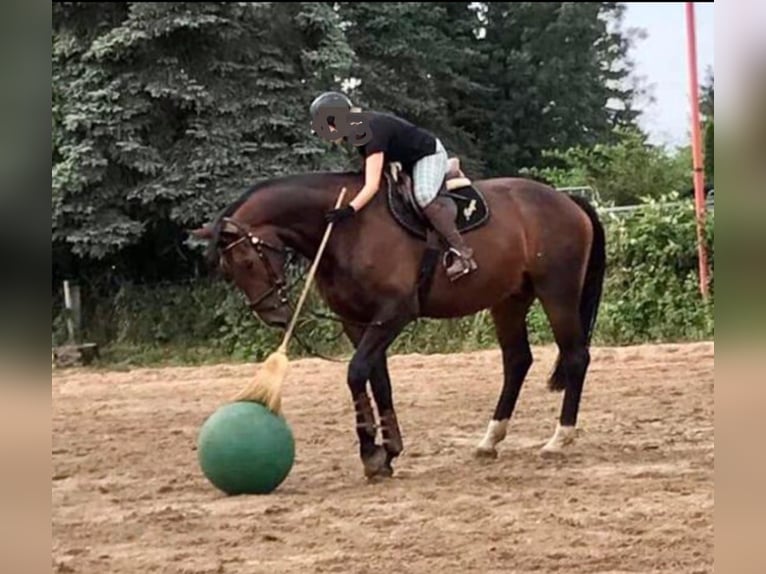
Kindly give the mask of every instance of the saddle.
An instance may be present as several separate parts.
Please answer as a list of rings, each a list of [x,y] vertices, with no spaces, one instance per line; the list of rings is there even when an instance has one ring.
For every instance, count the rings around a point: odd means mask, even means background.
[[[388,164],[384,174],[387,180],[387,197],[389,209],[396,222],[410,234],[422,240],[427,240],[432,229],[430,224],[423,214],[415,199],[411,176],[396,162]],[[450,169],[440,190],[439,195],[448,197],[456,203],[458,212],[456,224],[457,230],[463,235],[484,225],[489,219],[490,211],[483,195],[462,172],[454,157],[449,164]]]

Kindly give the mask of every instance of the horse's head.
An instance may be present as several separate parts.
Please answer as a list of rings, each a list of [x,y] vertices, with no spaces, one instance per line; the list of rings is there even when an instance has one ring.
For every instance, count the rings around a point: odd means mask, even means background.
[[[291,317],[291,310],[287,294],[288,287],[285,277],[285,265],[287,254],[285,247],[273,229],[266,226],[251,229],[231,217],[223,217],[212,226],[192,230],[191,234],[198,238],[208,240],[208,259],[224,276],[228,280],[234,283],[247,297],[249,307],[263,322],[272,327],[286,327]]]
[[[292,175],[264,181],[250,188],[238,199],[224,209],[211,226],[189,231],[196,237],[208,241],[207,258],[209,263],[242,291],[248,299],[251,310],[268,325],[278,327],[286,326],[291,318],[292,310],[287,297],[288,287],[286,279],[288,253],[295,253],[308,259],[312,259],[327,227],[324,215],[335,203],[342,187],[352,184],[361,187],[362,175],[352,172],[339,174],[326,172]]]

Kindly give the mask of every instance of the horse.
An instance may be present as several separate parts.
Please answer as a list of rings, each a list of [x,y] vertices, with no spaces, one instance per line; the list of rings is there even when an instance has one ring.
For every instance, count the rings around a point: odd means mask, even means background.
[[[354,407],[359,456],[366,478],[392,477],[394,461],[405,448],[397,419],[386,352],[405,327],[419,318],[444,320],[468,316],[489,309],[502,355],[503,381],[494,411],[473,454],[478,457],[498,457],[497,446],[505,438],[521,387],[533,362],[525,319],[534,300],[539,300],[548,319],[559,352],[548,382],[550,391],[563,391],[563,401],[553,435],[542,448],[542,454],[563,453],[574,441],[581,396],[590,359],[590,346],[602,293],[606,262],[604,229],[593,206],[580,197],[568,195],[541,182],[519,177],[497,177],[470,182],[484,199],[490,215],[486,223],[463,234],[474,251],[478,269],[457,281],[450,281],[437,259],[427,272],[428,253],[434,254],[433,244],[409,232],[392,215],[391,205],[383,188],[391,184],[384,173],[378,193],[359,214],[334,226],[315,275],[316,289],[327,306],[337,316],[354,349],[347,371],[347,381]],[[267,326],[284,329],[291,316],[284,265],[291,251],[313,260],[327,226],[324,214],[333,207],[343,186],[347,188],[346,202],[365,183],[361,172],[309,172],[272,178],[256,184],[214,218],[212,223],[191,231],[194,236],[208,241],[207,254],[214,266],[245,295],[252,312]],[[368,382],[378,412],[378,425],[367,388]]]

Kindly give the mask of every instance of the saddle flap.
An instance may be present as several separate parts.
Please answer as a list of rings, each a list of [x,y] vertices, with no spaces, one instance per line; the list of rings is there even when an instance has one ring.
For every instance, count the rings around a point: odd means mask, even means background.
[[[388,185],[387,194],[389,210],[398,224],[411,234],[422,240],[426,240],[430,225],[421,213],[420,209],[415,202],[411,179],[404,171],[398,171],[398,178],[394,178],[392,171],[385,172]],[[456,224],[457,229],[461,234],[470,232],[484,225],[489,218],[490,211],[483,194],[472,184],[470,180],[461,174],[461,176],[448,178],[445,186],[439,194],[448,196],[456,203],[458,212]]]

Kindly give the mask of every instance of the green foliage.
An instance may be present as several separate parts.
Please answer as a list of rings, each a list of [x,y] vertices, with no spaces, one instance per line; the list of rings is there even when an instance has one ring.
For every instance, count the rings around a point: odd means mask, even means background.
[[[484,60],[477,48],[477,40],[472,32],[477,19],[466,3],[412,2],[403,3],[341,2],[338,7],[349,43],[357,57],[350,75],[357,81],[349,93],[361,107],[393,112],[437,133],[451,152],[460,154],[467,169],[473,172],[483,164],[480,152],[468,130],[459,125],[455,110],[466,104],[474,107],[490,90],[472,75]]]
[[[700,109],[702,117],[704,134],[704,167],[705,177],[707,182],[714,182],[714,77],[711,69],[709,70],[705,82],[701,88]]]
[[[700,112],[704,121],[712,121],[714,116],[714,76],[712,69],[708,69],[705,81],[701,84],[700,103]]]
[[[489,88],[491,93],[479,101],[466,101],[460,124],[476,135],[489,174],[515,174],[522,166],[541,166],[544,150],[593,145],[610,140],[614,126],[633,125],[636,114],[632,109],[633,90],[621,88],[631,71],[631,64],[627,57],[629,39],[622,29],[623,6],[617,3],[493,2],[480,5],[483,39],[475,45],[482,57],[481,66],[472,69],[471,79]]]
[[[348,72],[353,55],[340,30],[335,12],[325,3],[128,3],[97,5],[54,5],[53,91],[53,240],[79,257],[100,259],[119,253],[172,223],[177,229],[202,223],[258,179],[290,171],[332,165],[334,159],[308,130],[307,106],[314,94]],[[173,239],[180,243],[180,232]]]
[[[715,142],[714,129],[714,124],[712,120],[705,126],[704,137],[704,172],[706,181],[712,184],[714,183],[715,162],[714,161],[714,146]]]
[[[678,194],[670,194],[657,200],[649,200],[641,212],[624,219],[616,218],[609,224],[608,279],[605,289],[607,293],[599,329],[599,337],[625,344],[647,341],[708,338],[713,336],[713,296],[708,304],[703,303],[700,296],[696,242],[697,237],[694,204],[692,200],[681,201]],[[713,277],[713,255],[714,212],[708,212],[706,219],[706,245],[710,251],[709,272]]]
[[[393,111],[435,131],[443,138],[449,150],[462,156],[468,173],[476,177],[488,175],[512,175],[523,165],[538,165],[545,149],[609,141],[614,126],[633,125],[636,114],[631,108],[633,90],[617,88],[632,70],[627,58],[628,38],[621,28],[623,8],[615,3],[410,2],[406,3],[339,3],[339,12],[346,26],[348,40],[358,58],[351,75],[361,81],[354,94],[365,106]]]
[[[645,135],[633,129],[620,129],[615,132],[619,138],[616,143],[600,144],[590,147],[579,146],[562,151],[549,151],[543,155],[551,163],[550,167],[538,169],[533,168],[522,170],[524,174],[545,180],[558,187],[587,185],[595,189],[602,200],[617,205],[631,205],[639,203],[644,196],[656,197],[688,189],[691,184],[692,165],[690,149],[685,148],[672,153],[662,147],[647,144]]]

